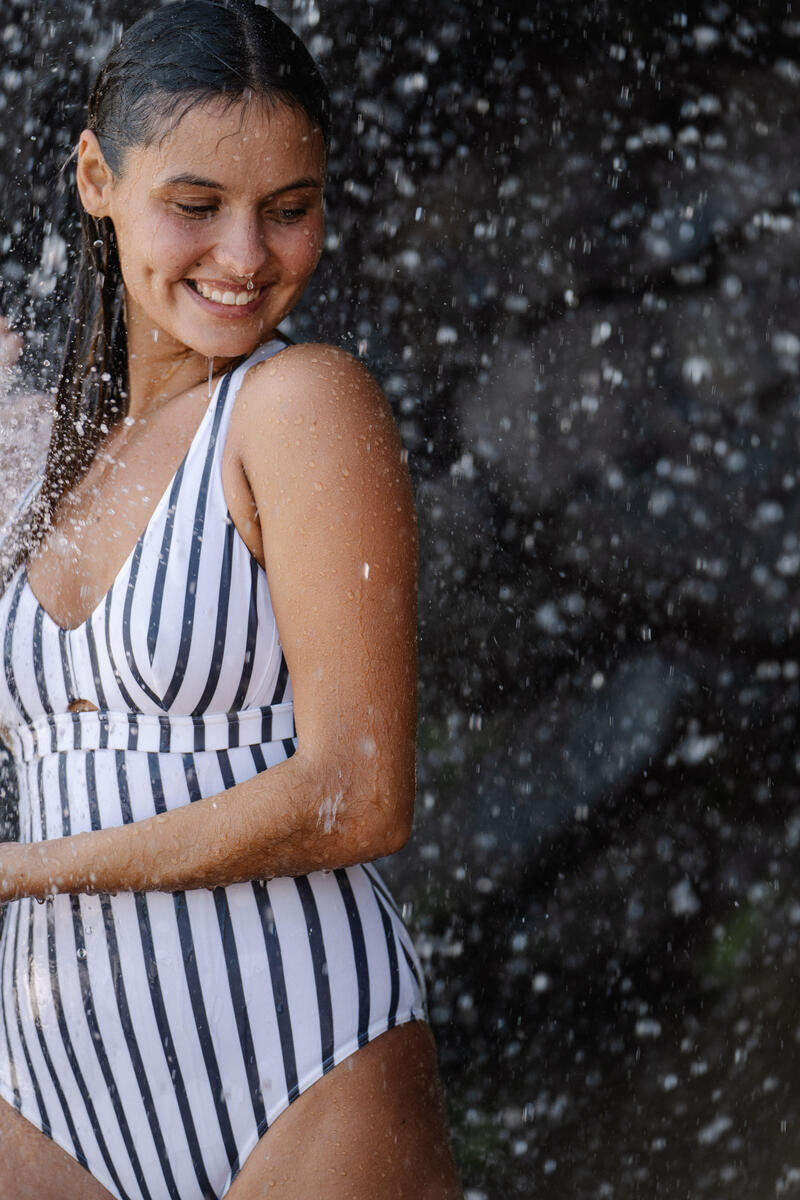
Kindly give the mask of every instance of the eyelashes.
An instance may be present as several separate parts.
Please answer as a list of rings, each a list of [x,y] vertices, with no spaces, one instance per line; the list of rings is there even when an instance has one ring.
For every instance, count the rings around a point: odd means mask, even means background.
[[[172,208],[181,215],[194,220],[208,220],[218,211],[215,205],[190,205],[177,202],[172,202]],[[295,208],[281,208],[267,214],[282,223],[289,224],[302,220],[308,210],[304,206]]]
[[[213,214],[215,210],[213,206],[198,206],[188,205],[177,202],[173,202],[172,207],[182,215],[197,219],[204,219]]]

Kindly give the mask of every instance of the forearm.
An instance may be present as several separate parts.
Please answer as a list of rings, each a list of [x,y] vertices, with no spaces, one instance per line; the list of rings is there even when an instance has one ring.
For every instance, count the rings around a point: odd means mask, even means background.
[[[332,802],[330,781],[297,756],[223,792],[136,823],[37,843],[23,844],[9,843],[0,847],[0,902],[26,896],[42,897],[56,893],[112,893],[124,891],[173,891],[222,886],[250,879],[302,874],[321,869],[331,869],[375,857],[396,848],[403,835],[395,836],[393,815],[386,813],[385,830],[375,798],[364,804],[364,779],[343,778]]]

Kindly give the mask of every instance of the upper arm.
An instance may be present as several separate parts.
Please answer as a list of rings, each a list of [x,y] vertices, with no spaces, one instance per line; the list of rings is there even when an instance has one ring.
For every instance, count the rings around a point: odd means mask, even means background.
[[[272,603],[292,682],[300,753],[319,764],[321,776],[331,788],[330,803],[334,812],[362,801],[372,808],[378,824],[387,822],[407,834],[413,802],[416,711],[416,609],[417,541],[412,495],[399,437],[386,401],[368,371],[350,356],[328,346],[294,346],[249,372],[237,401],[238,453],[257,508]]]

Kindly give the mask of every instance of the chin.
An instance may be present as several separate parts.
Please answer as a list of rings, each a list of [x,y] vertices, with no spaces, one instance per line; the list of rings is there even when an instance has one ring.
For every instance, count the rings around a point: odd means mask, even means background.
[[[199,339],[195,337],[185,343],[189,349],[207,358],[233,359],[247,356],[273,336],[274,326],[269,328],[241,331],[234,336],[230,334]]]

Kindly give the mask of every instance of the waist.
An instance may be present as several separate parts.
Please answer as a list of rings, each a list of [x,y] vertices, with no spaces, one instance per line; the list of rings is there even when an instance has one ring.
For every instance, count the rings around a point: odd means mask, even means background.
[[[152,714],[106,710],[42,715],[29,723],[21,723],[4,729],[3,733],[9,750],[15,759],[25,761],[69,751],[118,750],[181,754],[223,750],[290,739],[296,736],[292,702],[225,713],[210,713],[194,716],[190,715]]]

